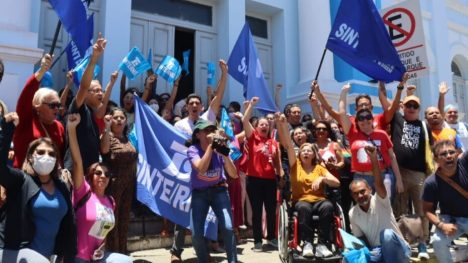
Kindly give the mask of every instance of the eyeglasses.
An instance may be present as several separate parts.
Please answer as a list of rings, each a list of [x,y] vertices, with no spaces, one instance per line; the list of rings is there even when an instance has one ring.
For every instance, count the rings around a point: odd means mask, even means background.
[[[327,128],[321,127],[319,127],[314,129],[317,131],[327,131]]]
[[[419,109],[419,104],[413,103],[408,103],[404,105],[406,106],[405,107],[409,109],[413,109],[415,110]]]
[[[54,102],[48,103],[44,102],[41,104],[48,105],[49,108],[52,109],[61,109],[62,107],[61,103],[59,102]]]
[[[102,89],[89,89],[88,92],[95,93],[103,93]]]
[[[51,150],[37,149],[35,151],[36,154],[41,156],[46,154],[52,157],[55,157],[56,156],[55,151]]]
[[[370,120],[374,119],[372,118],[374,117],[370,114],[365,114],[367,115],[358,115],[356,119],[359,121]]]
[[[449,156],[449,155],[451,156],[456,154],[457,152],[454,150],[450,150],[446,151],[439,153],[439,156],[444,157],[444,158]]]
[[[95,170],[94,173],[94,175],[100,176],[104,174],[105,177],[111,177],[111,175],[112,175],[109,171],[105,172],[101,170]]]

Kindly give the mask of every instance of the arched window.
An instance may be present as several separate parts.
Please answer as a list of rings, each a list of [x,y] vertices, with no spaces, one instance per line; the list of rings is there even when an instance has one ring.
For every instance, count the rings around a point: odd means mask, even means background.
[[[457,76],[462,77],[461,71],[460,70],[458,66],[455,62],[452,61],[451,66],[452,74],[453,72],[454,76]]]

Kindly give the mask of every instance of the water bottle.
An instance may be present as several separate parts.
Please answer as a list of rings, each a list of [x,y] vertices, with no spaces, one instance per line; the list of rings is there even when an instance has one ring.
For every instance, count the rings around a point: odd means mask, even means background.
[[[391,175],[388,173],[386,173],[384,177],[384,178],[383,182],[387,192],[387,195],[390,199],[391,197],[391,192],[392,194],[391,187],[391,183],[392,185],[391,179]]]

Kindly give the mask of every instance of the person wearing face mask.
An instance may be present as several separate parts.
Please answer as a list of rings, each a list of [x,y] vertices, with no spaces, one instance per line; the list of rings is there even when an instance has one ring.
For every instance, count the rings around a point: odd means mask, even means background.
[[[33,140],[43,137],[49,137],[57,146],[59,151],[57,155],[60,163],[62,163],[65,151],[65,131],[61,122],[57,120],[58,114],[61,107],[61,103],[57,92],[49,88],[39,88],[42,79],[52,63],[52,58],[48,53],[42,57],[40,69],[31,76],[26,83],[24,88],[19,97],[17,103],[17,113],[21,121],[18,128],[15,133],[13,138],[15,155],[13,167],[20,168],[25,158],[28,147]]]
[[[110,172],[114,175],[115,179],[113,183],[111,193],[115,201],[118,205],[115,209],[116,225],[107,238],[107,242],[106,247],[112,251],[123,253],[127,253],[127,237],[131,207],[135,193],[136,183],[136,177],[137,151],[132,145],[128,138],[127,131],[128,127],[125,113],[123,109],[115,108],[105,118],[106,128],[101,137],[101,143],[100,147],[103,160],[108,165]]]
[[[276,176],[282,178],[284,174],[282,169],[278,142],[271,138],[269,133],[270,129],[268,120],[265,118],[260,118],[254,129],[253,125],[249,122],[253,109],[260,98],[254,96],[248,104],[245,113],[242,119],[249,153],[249,160],[247,166],[246,173],[247,177],[246,182],[246,188],[252,208],[252,222],[254,241],[253,251],[260,252],[263,250],[262,239],[262,217],[263,205],[265,207],[267,222],[267,244],[277,248],[277,240],[275,236],[276,212],[276,191],[277,187]]]
[[[48,138],[42,138],[34,140],[30,144],[21,170],[13,168],[7,165],[8,151],[15,127],[18,126],[19,119],[16,113],[9,113],[0,122],[0,183],[8,190],[8,204],[3,212],[0,222],[0,245],[1,249],[0,262],[47,262],[56,255],[58,262],[73,262],[76,254],[76,228],[71,200],[71,195],[67,187],[58,177],[59,172],[58,151],[54,143]]]
[[[152,108],[154,112],[158,113],[159,111],[159,105],[157,99],[154,98],[152,99],[148,102],[148,104],[150,107],[151,108]]]
[[[116,209],[116,203],[112,197],[106,191],[110,183],[110,177],[111,173],[108,166],[102,163],[96,163],[91,165],[88,170],[86,176],[82,165],[82,161],[77,140],[76,131],[76,127],[80,121],[80,114],[70,114],[68,117],[67,128],[74,168],[73,171],[73,201],[78,228],[77,235],[77,244],[78,253],[74,263],[103,262],[118,262],[125,263],[132,262],[130,257],[122,254],[104,250],[106,242],[106,237],[113,228],[115,224],[114,209]],[[125,123],[125,118],[121,120]]]

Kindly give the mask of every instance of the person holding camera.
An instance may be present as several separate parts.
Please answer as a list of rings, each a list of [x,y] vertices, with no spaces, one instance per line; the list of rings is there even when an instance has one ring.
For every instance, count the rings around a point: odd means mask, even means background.
[[[225,171],[231,178],[237,178],[237,173],[233,162],[229,157],[229,148],[227,148],[227,139],[221,135],[214,124],[204,119],[199,119],[195,125],[192,137],[192,143],[187,152],[188,157],[192,166],[191,179],[192,196],[190,214],[190,225],[192,232],[192,243],[197,255],[199,262],[208,262],[208,256],[207,249],[204,237],[204,225],[210,206],[219,220],[219,226],[222,231],[228,262],[237,262],[237,256],[235,240],[232,225],[232,220],[231,205],[228,193]]]

